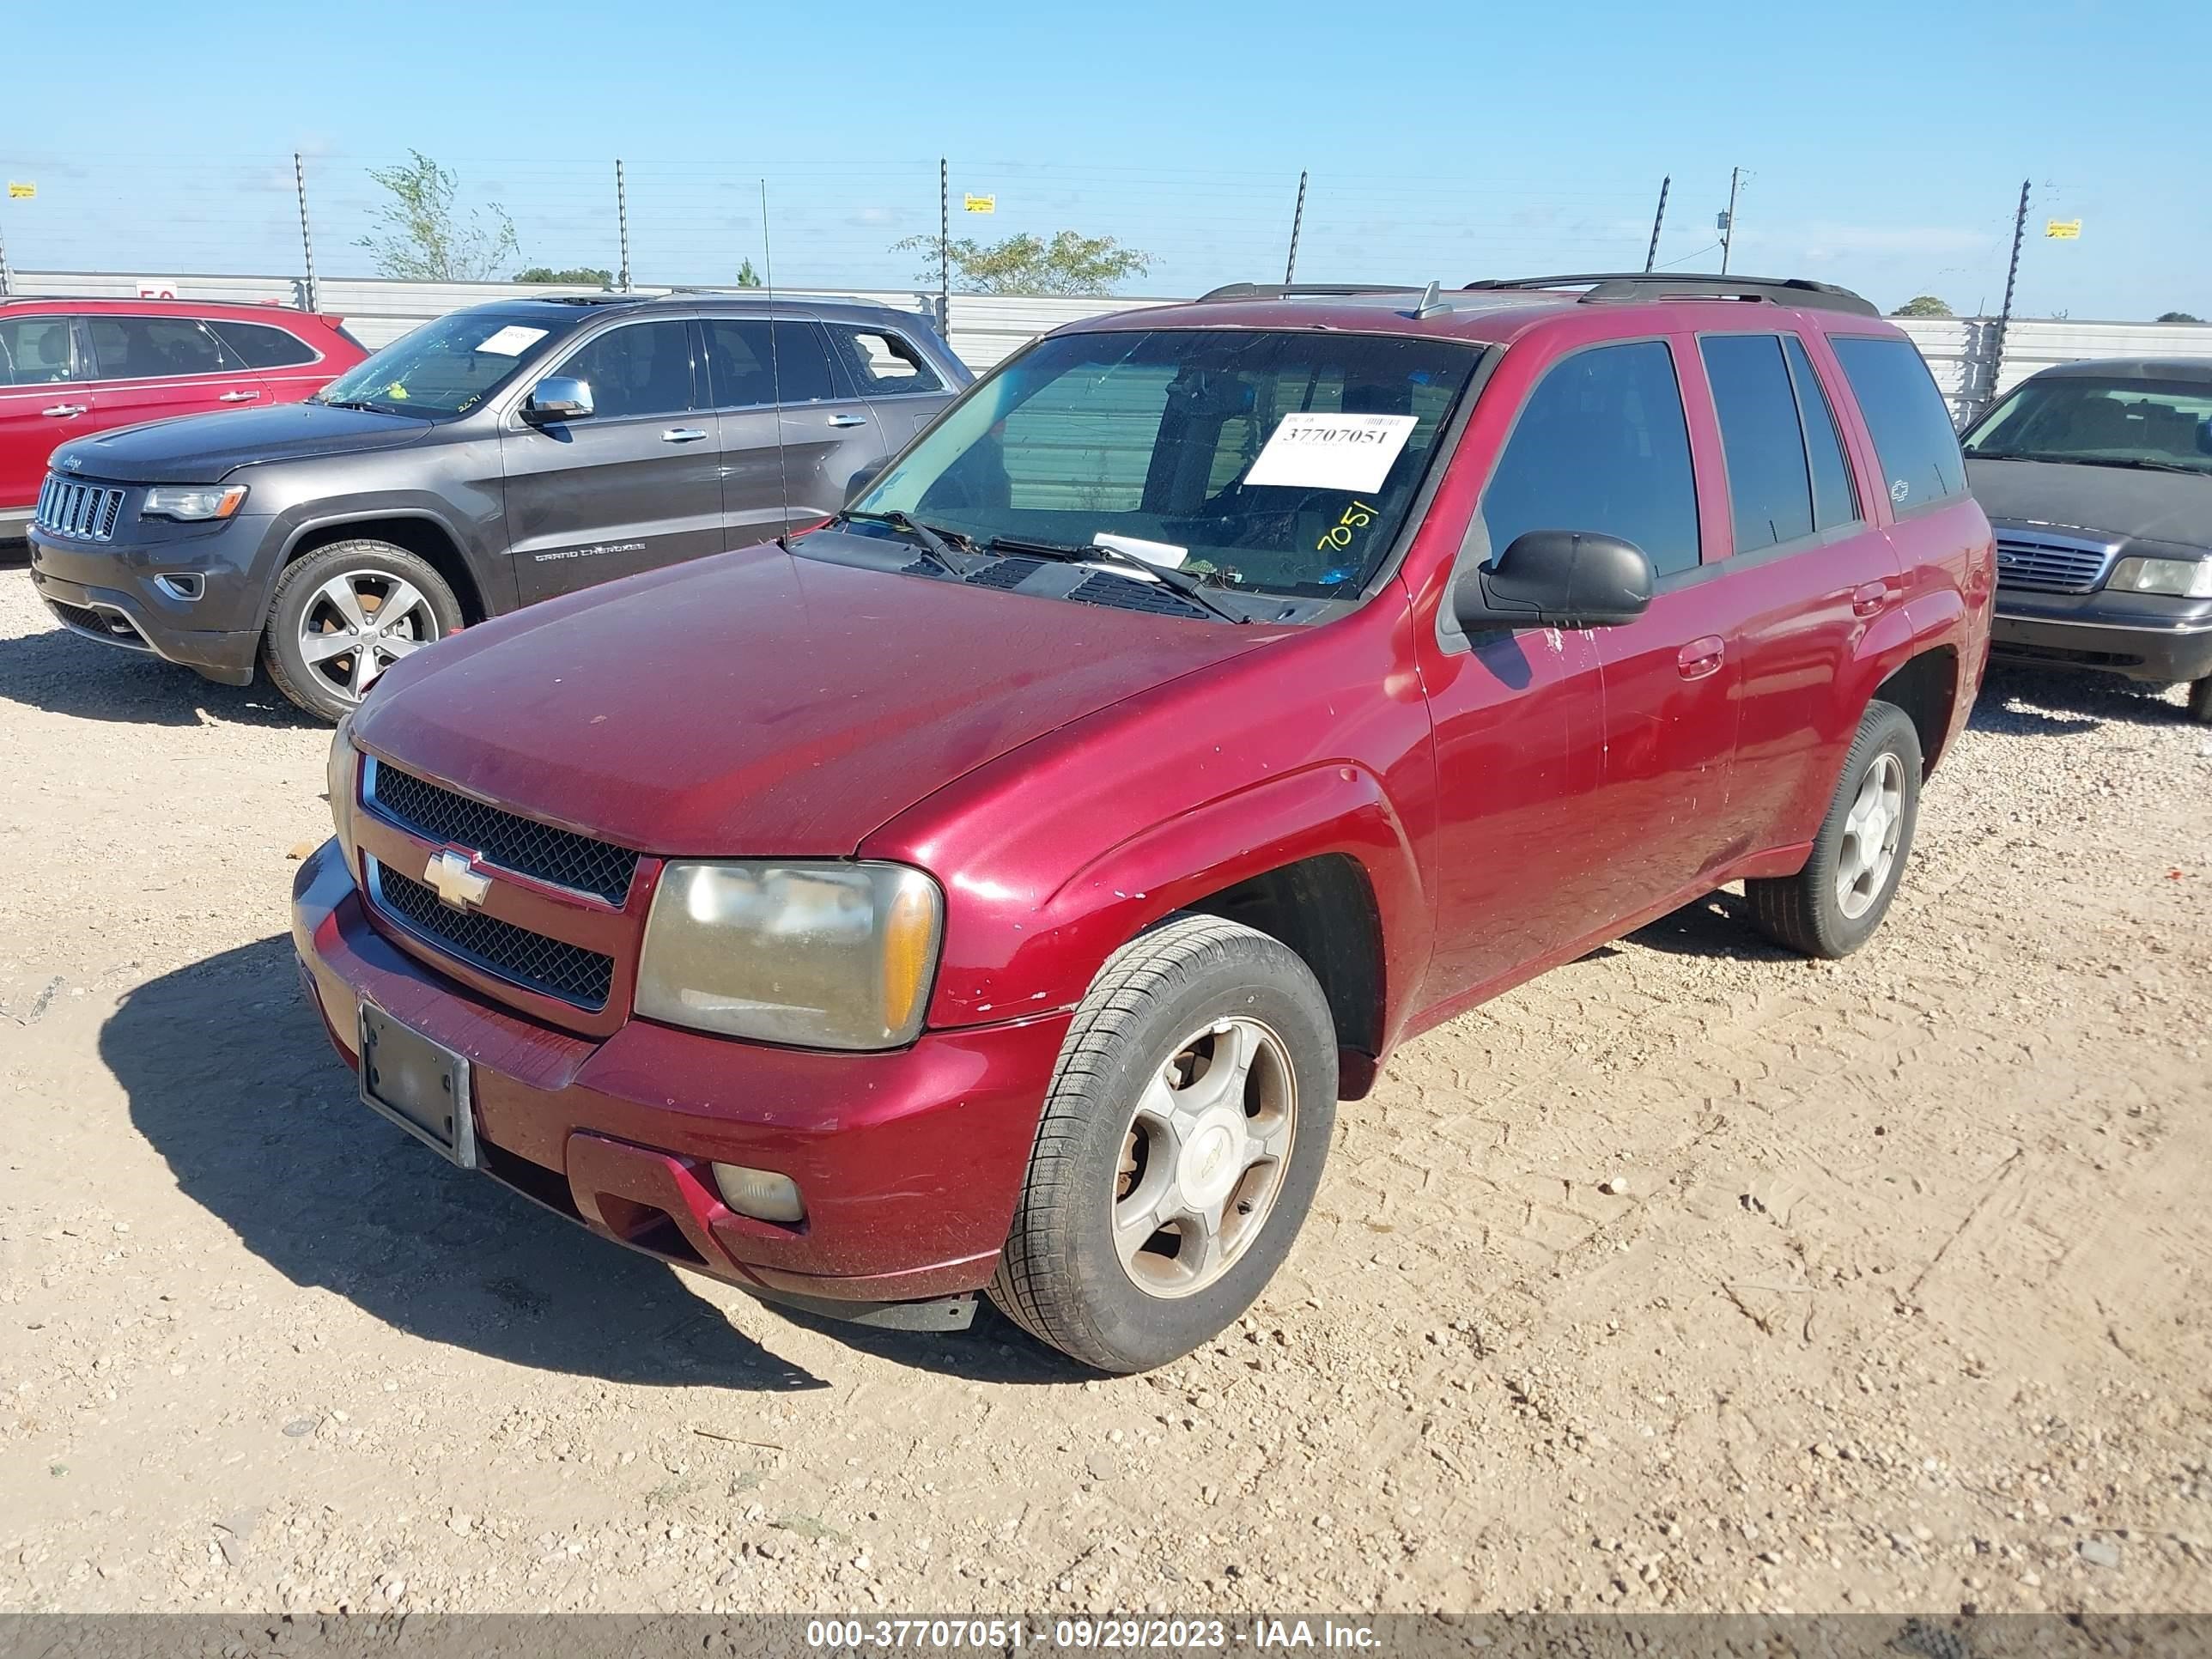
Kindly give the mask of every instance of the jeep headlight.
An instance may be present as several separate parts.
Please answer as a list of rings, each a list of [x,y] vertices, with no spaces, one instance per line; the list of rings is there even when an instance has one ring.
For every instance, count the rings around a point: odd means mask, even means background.
[[[896,1048],[914,1039],[922,1022],[939,952],[944,901],[936,883],[917,869],[886,863],[745,861],[669,863],[661,872],[646,928],[634,1003],[638,1014],[700,1030],[793,1046],[864,1050]]]
[[[2108,590],[2159,594],[2192,599],[2212,598],[2212,558],[2127,557],[2118,561],[2107,582]]]
[[[218,486],[159,486],[149,489],[140,509],[141,516],[187,521],[225,520],[234,514],[248,492],[244,485]]]

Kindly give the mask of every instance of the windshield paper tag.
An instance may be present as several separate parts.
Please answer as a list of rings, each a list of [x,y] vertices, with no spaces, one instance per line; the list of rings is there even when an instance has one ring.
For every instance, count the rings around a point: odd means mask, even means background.
[[[508,325],[499,329],[475,347],[475,351],[506,356],[515,356],[544,337],[548,331],[544,329],[518,325]]]
[[[1370,492],[1379,489],[1418,422],[1413,416],[1375,414],[1294,413],[1283,417],[1243,480],[1247,484]]]

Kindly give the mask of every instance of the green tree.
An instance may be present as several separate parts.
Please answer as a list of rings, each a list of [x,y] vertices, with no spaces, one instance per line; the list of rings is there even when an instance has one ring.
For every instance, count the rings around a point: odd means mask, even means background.
[[[949,242],[944,250],[951,269],[952,285],[962,292],[993,295],[1103,295],[1111,294],[1119,283],[1149,271],[1153,257],[1142,251],[1124,246],[1111,237],[1087,237],[1071,230],[1062,230],[1048,241],[1022,233],[990,245],[964,238]],[[892,245],[892,252],[916,252],[923,257],[918,281],[933,284],[938,276],[939,239],[916,235]]]
[[[1954,314],[1950,307],[1938,297],[1929,295],[1921,295],[1909,300],[1889,313],[1893,317],[1920,318],[1952,318]]]
[[[358,238],[356,244],[372,253],[380,274],[404,280],[445,282],[486,281],[520,252],[514,228],[506,210],[496,203],[463,210],[458,204],[458,175],[416,149],[406,164],[368,170],[370,176],[390,197],[376,210],[376,234]]]
[[[750,258],[746,258],[742,260],[736,274],[736,284],[741,288],[758,288],[763,286],[762,279]]]
[[[543,265],[534,265],[516,273],[510,280],[518,283],[591,286],[611,289],[614,275],[607,269],[579,267],[558,269]]]
[[[2201,323],[2203,319],[2192,314],[2181,311],[2170,311],[2160,315],[2155,320],[2162,324],[2185,323],[2191,324]]]

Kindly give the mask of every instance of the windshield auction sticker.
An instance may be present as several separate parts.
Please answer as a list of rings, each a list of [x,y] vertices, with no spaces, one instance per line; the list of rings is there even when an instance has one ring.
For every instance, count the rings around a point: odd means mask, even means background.
[[[1417,422],[1415,416],[1382,414],[1297,413],[1284,416],[1245,477],[1246,484],[1370,492],[1379,489]]]

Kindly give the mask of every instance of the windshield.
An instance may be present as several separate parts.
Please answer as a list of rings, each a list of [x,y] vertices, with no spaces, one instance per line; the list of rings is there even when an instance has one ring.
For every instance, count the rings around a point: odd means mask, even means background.
[[[1966,440],[1963,447],[1969,457],[2142,466],[2212,472],[2212,386],[2064,376],[2028,382],[2017,389]]]
[[[316,400],[331,404],[353,404],[430,418],[465,415],[514,374],[525,357],[552,331],[547,327],[501,315],[460,313],[424,325],[373,356],[325,387]]]
[[[994,539],[1114,548],[1237,589],[1319,599],[1355,594],[1386,557],[1455,401],[1480,358],[1480,348],[1453,341],[1336,332],[1164,330],[1081,333],[1043,341],[975,390],[854,506],[859,514],[901,514],[986,546]]]

